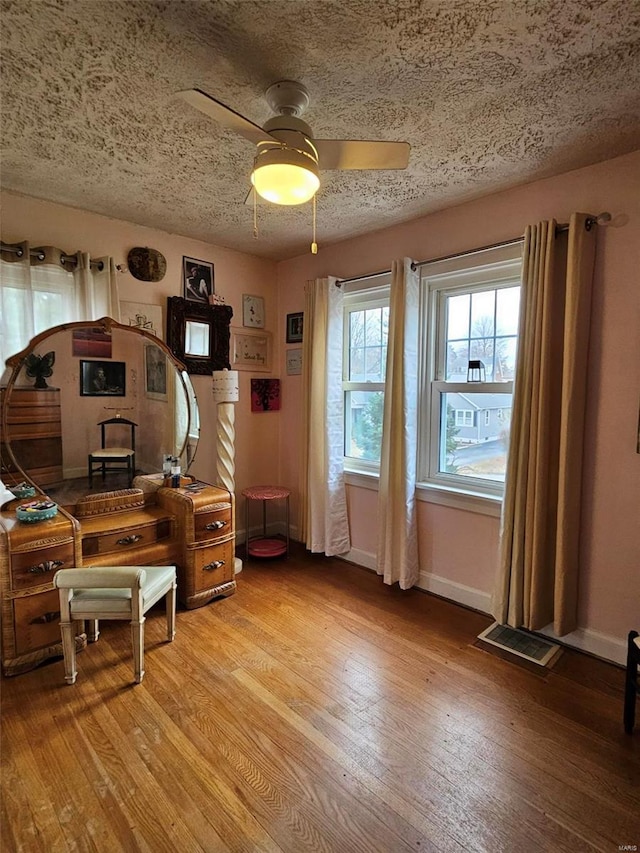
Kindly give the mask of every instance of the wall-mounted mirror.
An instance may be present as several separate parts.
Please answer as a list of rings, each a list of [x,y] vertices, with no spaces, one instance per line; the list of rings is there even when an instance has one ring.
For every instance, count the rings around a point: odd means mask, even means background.
[[[7,360],[11,373],[6,386],[2,390],[2,441],[0,445],[0,477],[7,486],[27,479],[55,498],[70,491],[75,480],[80,493],[88,493],[88,455],[101,446],[100,422],[112,418],[128,419],[136,424],[135,447],[136,474],[161,472],[164,455],[179,456],[183,473],[187,470],[195,454],[199,429],[197,406],[191,383],[183,365],[174,357],[167,345],[150,332],[104,319],[90,323],[72,323],[54,327],[36,336],[25,350]],[[41,355],[52,353],[56,356],[45,388],[36,388],[26,371],[32,354]],[[107,473],[105,480],[94,474],[92,492],[124,487],[116,475]],[[131,440],[123,422],[122,437],[116,436],[117,443]]]
[[[213,306],[195,302],[179,297],[169,297],[167,301],[167,343],[174,355],[186,365],[187,371],[191,374],[211,374],[213,370],[230,369],[229,357],[230,323],[233,312],[230,306],[222,305]]]

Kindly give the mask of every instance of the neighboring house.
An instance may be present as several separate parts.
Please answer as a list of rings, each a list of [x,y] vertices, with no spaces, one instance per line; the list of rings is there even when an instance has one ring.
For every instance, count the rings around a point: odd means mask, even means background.
[[[510,394],[492,394],[480,393],[474,394],[450,393],[448,397],[448,404],[452,407],[454,414],[454,425],[456,432],[453,439],[457,444],[472,444],[499,439],[502,432],[510,424],[512,398]]]

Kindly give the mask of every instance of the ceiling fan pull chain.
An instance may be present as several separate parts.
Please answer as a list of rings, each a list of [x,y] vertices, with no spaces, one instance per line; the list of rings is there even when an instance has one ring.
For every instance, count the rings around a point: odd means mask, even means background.
[[[258,239],[259,233],[258,234],[257,213],[257,197],[255,188],[253,185],[252,189],[253,199],[253,235],[254,239]]]
[[[314,194],[312,201],[312,208],[313,214],[312,227],[313,235],[312,233],[311,254],[317,254],[318,250],[316,239],[316,212],[317,214],[316,205],[316,195]]]

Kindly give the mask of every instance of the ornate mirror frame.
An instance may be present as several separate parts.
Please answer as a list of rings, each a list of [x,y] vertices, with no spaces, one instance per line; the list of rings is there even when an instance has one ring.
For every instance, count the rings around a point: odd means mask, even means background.
[[[177,359],[184,363],[189,374],[209,375],[215,370],[229,369],[230,322],[233,312],[231,306],[204,304],[187,300],[181,297],[167,297],[167,344]],[[209,330],[209,356],[193,356],[185,352],[186,325],[189,321],[207,325]]]

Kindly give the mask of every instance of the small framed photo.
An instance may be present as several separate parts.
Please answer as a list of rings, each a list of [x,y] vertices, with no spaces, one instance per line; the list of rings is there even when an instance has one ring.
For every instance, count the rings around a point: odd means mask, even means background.
[[[112,355],[112,338],[111,333],[99,328],[85,328],[72,331],[72,355],[89,358],[97,358],[110,359]]]
[[[265,325],[265,318],[264,297],[243,294],[243,326],[262,329]]]
[[[191,301],[209,304],[214,294],[214,267],[212,263],[183,256],[183,295],[186,300]]]
[[[290,349],[286,351],[286,371],[288,375],[300,375],[302,372],[302,349]]]
[[[231,327],[230,360],[232,369],[259,371],[270,371],[272,358],[272,338],[269,332]]]
[[[280,410],[280,379],[251,378],[251,412],[259,412],[276,411]]]
[[[125,397],[125,390],[126,366],[125,362],[104,361],[90,361],[80,360],[80,396],[114,396]]]
[[[144,349],[145,371],[145,393],[148,398],[163,401],[168,401],[167,384],[167,361],[165,353],[158,347],[153,344],[147,344]]]
[[[300,343],[303,339],[303,312],[302,312],[287,314],[286,317],[286,343]]]

